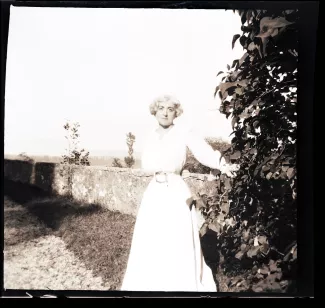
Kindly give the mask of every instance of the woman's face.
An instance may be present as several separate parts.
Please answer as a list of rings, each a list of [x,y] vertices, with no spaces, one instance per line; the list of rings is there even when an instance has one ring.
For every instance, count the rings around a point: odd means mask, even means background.
[[[166,127],[168,127],[173,124],[173,122],[176,117],[176,110],[174,104],[171,102],[161,102],[160,104],[159,102],[158,108],[156,114],[156,118],[161,126]]]

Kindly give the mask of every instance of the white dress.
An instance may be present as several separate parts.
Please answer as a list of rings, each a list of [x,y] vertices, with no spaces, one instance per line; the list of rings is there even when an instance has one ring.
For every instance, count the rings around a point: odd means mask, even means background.
[[[202,139],[198,138],[192,133],[181,131],[178,127],[174,126],[161,138],[155,130],[150,134],[142,155],[142,167],[145,171],[152,172],[161,171],[168,172],[167,182],[157,182],[154,175],[144,194],[139,208],[133,233],[133,237],[126,270],[121,290],[128,291],[188,291],[217,292],[211,269],[206,264],[202,254],[196,217],[195,208],[190,209],[186,202],[191,196],[191,192],[180,174],[186,160],[186,146],[190,149],[195,157],[204,165],[218,170],[219,166],[220,151],[215,151]]]

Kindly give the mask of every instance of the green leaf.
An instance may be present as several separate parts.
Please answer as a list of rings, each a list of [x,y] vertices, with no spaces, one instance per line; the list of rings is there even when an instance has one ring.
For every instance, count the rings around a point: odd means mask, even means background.
[[[295,176],[295,169],[293,168],[289,168],[287,171],[287,175],[289,179],[290,179]]]
[[[232,64],[232,67],[230,68],[233,68],[237,65],[239,64],[239,60],[234,60]],[[234,73],[231,75],[233,80],[236,80],[236,78],[240,72],[235,72],[237,73]]]
[[[219,90],[219,86],[217,86],[214,93],[214,97],[215,97]]]
[[[238,67],[242,67],[241,66],[244,62],[248,56],[250,54],[246,53],[241,57],[241,59],[239,61]]]
[[[240,117],[234,116],[236,117],[233,117],[232,122],[231,126],[232,124],[232,129],[234,129],[234,127],[237,122],[239,118]]]
[[[259,121],[255,121],[253,122],[253,126],[256,130],[256,126],[257,128],[259,124]]]
[[[242,191],[243,191],[243,188],[242,187],[238,187],[236,190],[237,195],[238,194]]]
[[[237,34],[233,36],[232,45],[232,50],[234,47],[235,43],[237,40],[241,35],[239,34]]]
[[[270,180],[273,174],[272,172],[269,172],[266,177],[267,180]]]
[[[201,199],[203,198],[200,198],[196,200],[196,207],[199,209],[207,207],[206,206],[205,202]]]
[[[189,207],[190,207],[197,202],[196,201],[196,200],[193,199],[193,197],[191,197],[187,199],[186,202]]]
[[[251,148],[253,149],[250,149],[249,153],[255,155],[253,154],[257,154],[257,152],[256,148]],[[248,176],[247,175],[247,177],[248,177]]]
[[[225,215],[228,215],[229,211],[229,203],[227,202],[223,202],[220,208],[223,213],[225,213]]]
[[[230,159],[232,159],[236,160],[240,158],[241,156],[241,152],[240,151],[236,151],[235,153],[230,156]]]
[[[270,167],[269,166],[265,166],[265,164],[262,168],[262,171],[265,172],[269,171],[270,169]]]
[[[263,244],[267,243],[267,239],[266,236],[259,236],[258,238],[258,242],[261,244]]]
[[[258,47],[254,42],[252,42],[248,45],[247,49],[250,51],[252,51]]]
[[[278,17],[273,19],[270,17],[263,17],[260,22],[260,26],[261,28],[265,27],[273,29],[275,28],[279,28],[287,26],[291,24],[293,24],[293,22],[290,22],[283,17]]]
[[[267,254],[269,251],[269,244],[265,243],[264,243],[261,248],[261,252],[265,254]]]
[[[248,230],[243,232],[242,236],[245,241],[249,239],[250,230],[248,228]]]
[[[259,273],[263,275],[268,275],[269,271],[268,269],[264,268],[263,269],[259,269]]]
[[[295,12],[295,10],[285,10],[285,14],[289,15],[290,14]]]
[[[241,14],[241,23],[244,24],[245,24],[246,20],[246,10],[243,10]]]
[[[260,248],[258,245],[257,247],[253,247],[247,252],[247,256],[250,258],[251,258],[257,255],[260,249]]]
[[[205,223],[200,230],[200,236],[202,237],[207,233],[208,227]]]
[[[230,190],[231,189],[230,180],[229,178],[226,178],[224,183],[226,190]]]
[[[242,88],[236,88],[235,93],[241,96],[244,92]]]
[[[210,223],[208,227],[209,229],[217,233],[220,233],[220,225],[218,224],[216,225],[212,223]]]
[[[253,15],[253,11],[251,10],[247,10],[246,17],[247,22],[251,22],[250,21]]]
[[[230,91],[230,89],[234,89],[239,86],[244,87],[245,87],[248,85],[249,81],[248,79],[245,79],[243,80],[231,82],[228,82],[220,83],[219,86],[220,91],[222,95],[223,99],[225,99],[228,95],[227,91]]]
[[[219,213],[219,215],[217,215],[217,220],[213,222],[217,225],[218,223],[218,219],[220,221],[224,221],[225,215],[223,213]]]
[[[239,251],[235,256],[235,258],[239,259],[240,260],[241,260],[244,254],[244,252],[243,251]]]
[[[270,272],[272,273],[277,272],[277,270],[278,268],[276,263],[272,263],[271,265],[270,263]]]
[[[261,287],[257,287],[251,290],[255,291],[254,292],[258,293],[263,292],[263,288]]]
[[[286,179],[287,177],[286,171],[285,173],[283,170],[283,173],[282,171],[280,175],[281,179]]]
[[[282,288],[286,288],[287,287],[289,283],[288,280],[282,280],[280,283],[280,284]]]

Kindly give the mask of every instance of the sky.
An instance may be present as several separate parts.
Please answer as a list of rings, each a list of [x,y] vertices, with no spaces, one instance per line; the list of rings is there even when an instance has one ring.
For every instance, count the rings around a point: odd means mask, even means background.
[[[63,127],[67,120],[80,122],[80,145],[94,155],[106,155],[118,151],[127,152],[126,134],[131,131],[136,137],[134,151],[140,153],[146,134],[158,124],[149,111],[149,104],[158,96],[164,94],[174,94],[183,105],[184,113],[175,123],[195,130],[204,137],[215,137],[230,141],[231,123],[218,110],[220,103],[219,97],[214,98],[214,91],[220,80],[216,75],[235,59],[239,59],[244,52],[238,41],[233,50],[231,44],[233,35],[241,32],[240,18],[230,10],[147,9],[77,8],[37,8],[11,7],[9,30],[6,77],[5,116],[5,154],[17,154],[25,152],[29,155],[63,155],[67,144]]]

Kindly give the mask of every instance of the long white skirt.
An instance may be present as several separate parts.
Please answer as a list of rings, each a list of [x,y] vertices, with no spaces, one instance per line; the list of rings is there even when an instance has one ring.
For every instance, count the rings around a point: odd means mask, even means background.
[[[202,253],[197,225],[196,215],[194,206],[191,211],[185,201],[192,196],[187,185],[179,175],[168,175],[168,183],[157,183],[153,177],[146,190],[139,208],[132,241],[128,262],[121,289],[127,291],[188,291],[217,292],[211,269],[206,265]]]

